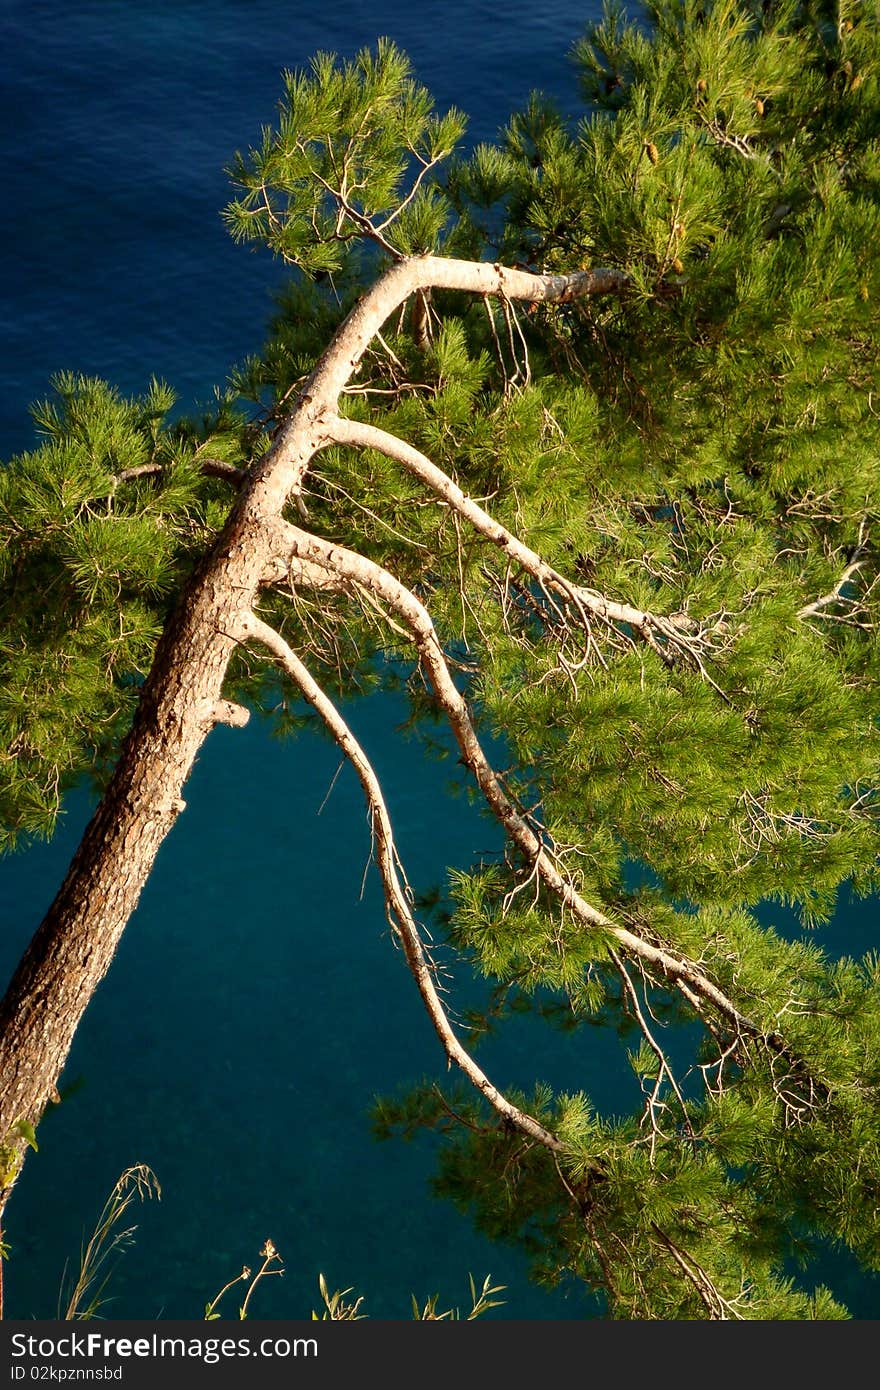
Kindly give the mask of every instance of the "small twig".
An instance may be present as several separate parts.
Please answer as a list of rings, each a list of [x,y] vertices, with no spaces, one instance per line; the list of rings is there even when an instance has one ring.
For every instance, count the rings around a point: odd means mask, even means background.
[[[263,1263],[250,1285],[243,1303],[239,1311],[239,1320],[245,1320],[247,1316],[247,1308],[256,1287],[263,1277],[267,1277],[271,1275],[283,1275],[285,1268],[273,1269],[269,1267],[274,1261],[280,1261],[281,1257],[271,1240],[267,1239],[260,1253]]]
[[[247,1266],[243,1266],[241,1273],[226,1283],[219,1291],[206,1307],[205,1316],[205,1320],[211,1320],[217,1306],[229,1289],[233,1287],[240,1282],[245,1282],[250,1279],[251,1273],[251,1269]]]
[[[796,616],[802,618],[817,614],[824,608],[841,600],[842,591],[857,572],[861,570],[864,562],[860,560],[855,560],[847,566],[832,590],[799,609]]]
[[[694,1288],[706,1308],[712,1320],[729,1320],[731,1314],[735,1320],[742,1320],[742,1316],[735,1308],[732,1302],[723,1296],[704,1268],[695,1260],[683,1251],[672,1240],[656,1223],[652,1223],[653,1231],[672,1257],[676,1264]]]

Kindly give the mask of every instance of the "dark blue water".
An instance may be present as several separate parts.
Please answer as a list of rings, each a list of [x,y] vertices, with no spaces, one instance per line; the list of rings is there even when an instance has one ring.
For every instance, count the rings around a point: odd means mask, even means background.
[[[599,9],[598,0],[499,5],[425,0],[415,6],[388,0],[367,5],[341,0],[318,6],[283,4],[278,0],[167,0],[167,4],[97,0],[92,3],[53,3],[49,0],[3,0],[0,5],[4,171],[2,333],[4,365],[0,427],[4,455],[28,438],[26,404],[56,370],[70,367],[108,377],[125,390],[140,390],[152,372],[165,375],[188,401],[204,399],[236,359],[259,346],[266,321],[266,287],[278,280],[270,261],[233,246],[218,216],[230,193],[223,169],[236,149],[259,141],[260,126],[273,119],[282,69],[303,66],[321,47],[349,55],[386,33],[406,50],[440,106],[456,105],[471,115],[470,138],[491,138],[533,86],[545,87],[574,102],[575,85],[566,54],[586,17]]]
[[[429,1195],[430,1144],[373,1143],[368,1115],[372,1097],[442,1073],[442,1058],[402,963],[388,939],[373,879],[360,899],[368,836],[358,787],[344,771],[321,815],[317,813],[338,764],[332,747],[314,739],[279,745],[259,726],[211,735],[187,788],[188,808],[166,844],[111,971],[85,1015],[64,1080],[74,1093],[45,1123],[9,1211],[8,1312],[15,1316],[53,1316],[64,1266],[121,1170],[138,1160],[152,1164],[163,1186],[163,1202],[142,1209],[137,1239],[114,1275],[109,1315],[190,1317],[272,1237],[285,1258],[286,1277],[265,1283],[252,1311],[259,1317],[304,1316],[316,1305],[319,1270],[333,1287],[356,1286],[373,1316],[407,1317],[410,1293],[466,1304],[468,1271],[508,1285],[506,1315],[538,1319],[582,1316],[589,1310],[575,1291],[544,1292],[529,1284],[523,1260],[475,1235],[467,1219]],[[273,116],[281,68],[303,65],[318,47],[350,53],[386,33],[406,49],[440,105],[457,104],[471,115],[470,139],[490,138],[536,85],[578,109],[567,49],[598,2],[549,4],[333,3],[312,10],[266,0],[249,3],[53,3],[6,0],[0,7],[4,215],[0,224],[0,456],[34,442],[26,408],[60,368],[96,373],[135,393],[156,373],[175,385],[186,409],[209,399],[231,364],[259,348],[278,271],[269,259],[232,246],[218,217],[228,193],[223,164]],[[444,791],[447,772],[396,735],[399,708],[366,702],[350,714],[382,774],[410,876],[419,890],[443,883],[445,864],[464,863],[495,843],[491,827]],[[635,1104],[634,1080],[589,1040],[557,1050],[526,1020],[481,1059],[501,1086],[544,1080],[587,1091],[609,1113]],[[0,863],[0,974],[10,971],[59,884],[89,811],[84,797],[72,797],[54,843]],[[876,1286],[845,1273],[854,1312],[877,1315]],[[846,919],[866,939],[873,912]]]

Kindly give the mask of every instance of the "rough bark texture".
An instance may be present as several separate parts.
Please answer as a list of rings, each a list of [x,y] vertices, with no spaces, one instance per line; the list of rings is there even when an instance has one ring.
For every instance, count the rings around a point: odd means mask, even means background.
[[[264,521],[267,479],[254,479],[239,500],[215,548],[187,588],[161,640],[135,718],[110,785],[88,827],[59,892],[20,963],[0,1006],[0,1134],[7,1142],[16,1123],[23,1119],[35,1125],[53,1095],[79,1022],[94,991],[108,969],[165,836],[184,807],[181,792],[202,742],[215,721],[229,719],[228,702],[221,701],[221,688],[243,609],[251,605],[268,564],[271,534]],[[299,455],[288,438],[281,465],[292,474]],[[321,440],[305,410],[312,446],[309,457]],[[0,1192],[0,1211],[9,1189]]]
[[[22,1117],[35,1124],[54,1090],[82,1014],[111,961],[125,925],[134,909],[161,844],[183,806],[181,790],[212,719],[233,642],[229,636],[242,581],[255,589],[260,570],[247,536],[254,528],[245,524],[234,527],[234,544],[215,557],[181,604],[160,645],[135,723],[128,737],[112,782],[85,834],[57,896],[16,971],[0,1007],[0,1111],[3,1135]]]

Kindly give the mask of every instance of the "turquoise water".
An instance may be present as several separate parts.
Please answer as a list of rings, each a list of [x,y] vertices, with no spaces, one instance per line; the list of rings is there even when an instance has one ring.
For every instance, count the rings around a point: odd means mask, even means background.
[[[356,1286],[374,1316],[408,1317],[410,1293],[464,1303],[469,1271],[509,1285],[503,1317],[579,1317],[593,1310],[574,1289],[547,1293],[528,1284],[523,1260],[475,1235],[467,1219],[432,1198],[430,1142],[374,1144],[367,1115],[373,1096],[442,1072],[442,1057],[400,958],[389,940],[372,876],[360,894],[369,838],[358,788],[346,770],[318,815],[338,762],[332,747],[314,738],[277,745],[264,725],[212,733],[186,790],[188,807],[165,846],[111,971],[85,1015],[66,1074],[67,1102],[47,1119],[9,1212],[8,1312],[14,1316],[53,1316],[64,1268],[122,1168],[141,1160],[155,1167],[164,1196],[138,1213],[140,1231],[113,1279],[110,1316],[189,1317],[271,1237],[284,1256],[287,1274],[262,1286],[257,1316],[302,1316],[316,1305],[319,1270],[333,1287]],[[441,104],[456,103],[471,114],[471,138],[490,137],[535,85],[577,108],[566,51],[595,4],[460,4],[332,3],[309,12],[278,3],[26,3],[7,0],[0,10],[5,203],[0,254],[3,387],[0,403],[3,456],[32,442],[25,404],[45,392],[50,373],[69,367],[105,376],[127,391],[141,391],[154,371],[176,385],[187,408],[209,396],[229,365],[260,346],[276,266],[229,243],[217,213],[228,195],[222,165],[273,113],[280,69],[302,65],[319,46],[349,53],[385,32],[403,45]],[[349,713],[383,776],[409,874],[419,891],[442,883],[446,863],[464,863],[496,843],[492,827],[445,793],[447,770],[398,737],[394,704],[366,702]],[[627,1110],[636,1098],[632,1074],[594,1036],[560,1050],[526,1019],[503,1042],[487,1048],[482,1063],[501,1086],[543,1080],[586,1091],[607,1111]],[[56,840],[0,865],[0,972],[9,973],[58,886],[88,813],[86,798],[72,797]],[[876,939],[874,904],[842,911],[834,932],[838,947],[862,951]],[[877,1285],[832,1267],[859,1316],[878,1315]]]
[[[442,1059],[404,966],[388,938],[373,877],[360,897],[369,840],[359,787],[344,769],[321,815],[317,815],[339,762],[333,747],[322,741],[278,745],[259,727],[212,735],[187,786],[188,807],[163,850],[113,967],[86,1014],[65,1079],[75,1093],[45,1124],[9,1216],[11,1306],[19,1315],[52,1313],[65,1254],[76,1255],[83,1225],[124,1166],[137,1159],[151,1163],[164,1187],[162,1203],[143,1210],[138,1240],[114,1279],[116,1315],[197,1316],[205,1300],[271,1237],[286,1258],[287,1276],[265,1286],[264,1316],[299,1315],[314,1306],[319,1269],[336,1285],[357,1285],[375,1316],[407,1316],[409,1292],[465,1299],[468,1273],[492,1274],[510,1286],[511,1314],[534,1317],[578,1315],[581,1305],[530,1288],[521,1261],[474,1236],[467,1220],[429,1196],[430,1144],[374,1143],[367,1113],[373,1095],[443,1072]],[[376,757],[399,828],[400,845],[415,885],[438,884],[446,861],[463,861],[493,842],[487,825],[456,802],[450,818],[441,814],[446,767],[424,761],[416,746],[398,743],[392,709],[379,701],[350,711],[354,724]],[[47,904],[83,823],[85,805],[76,801],[56,842],[2,866],[0,914],[8,927],[3,949],[10,965]],[[485,1051],[485,1064],[501,1085],[539,1074],[570,1086],[586,1080],[612,1108],[616,1097],[596,1057],[534,1057],[541,1037],[525,1024],[503,1050]]]

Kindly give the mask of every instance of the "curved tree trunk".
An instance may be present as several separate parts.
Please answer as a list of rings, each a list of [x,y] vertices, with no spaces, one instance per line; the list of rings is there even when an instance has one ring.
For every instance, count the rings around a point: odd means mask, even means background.
[[[249,482],[214,548],[188,584],[162,636],[135,717],[109,785],[73,859],[62,886],[21,961],[0,1004],[0,1141],[10,1147],[18,1121],[37,1123],[47,1102],[53,1097],[77,1027],[93,993],[107,971],[163,841],[184,805],[180,795],[202,742],[216,721],[230,718],[220,693],[242,614],[253,602],[269,557],[271,532],[265,523],[266,478]],[[281,447],[279,464],[291,477],[290,447]],[[0,1191],[0,1212],[5,1204],[13,1171]],[[306,428],[315,437],[308,410]]]
[[[221,689],[228,662],[264,577],[278,561],[277,523],[288,498],[297,492],[314,453],[333,441],[327,425],[340,393],[384,320],[416,291],[434,287],[533,301],[621,291],[627,280],[621,272],[580,271],[568,276],[538,276],[498,266],[419,256],[395,262],[351,311],[300,393],[291,416],[271,449],[254,467],[217,542],[187,586],[162,637],[119,763],[54,901],[20,963],[0,1005],[0,1147],[21,1153],[25,1143],[15,1135],[19,1121],[35,1126],[56,1090],[76,1029],[94,991],[106,973],[162,843],[183,806],[181,793],[203,739],[221,714]],[[0,1214],[21,1163],[6,1163],[5,1187],[0,1188]]]
[[[59,892],[20,963],[0,1007],[0,1125],[5,1136],[21,1118],[34,1125],[54,1092],[81,1015],[111,962],[123,930],[136,905],[159,848],[183,806],[179,795],[210,724],[234,640],[228,637],[242,585],[257,587],[243,545],[232,551],[227,544],[188,591],[160,643],[142,701],[110,785],[86,831]],[[233,538],[246,528],[235,526]]]

